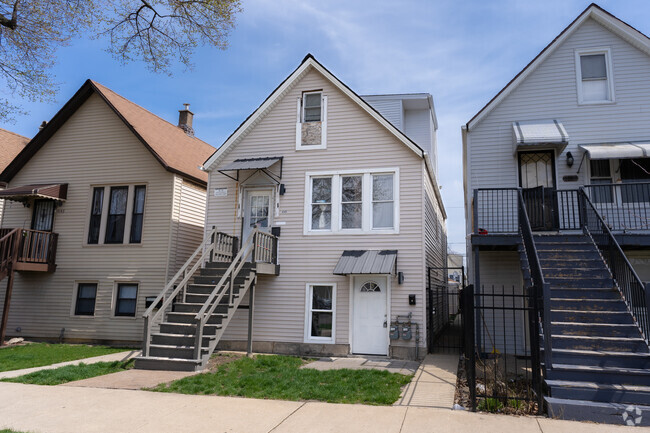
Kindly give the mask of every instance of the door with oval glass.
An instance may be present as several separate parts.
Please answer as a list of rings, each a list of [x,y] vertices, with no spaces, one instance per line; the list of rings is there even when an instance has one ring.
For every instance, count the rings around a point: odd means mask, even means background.
[[[272,221],[272,203],[273,189],[246,189],[244,196],[244,214],[242,236],[242,244],[246,240],[254,227],[266,232],[270,232]]]
[[[353,277],[353,320],[352,352],[359,354],[388,355],[388,350],[387,283],[386,276],[373,276],[363,275]]]

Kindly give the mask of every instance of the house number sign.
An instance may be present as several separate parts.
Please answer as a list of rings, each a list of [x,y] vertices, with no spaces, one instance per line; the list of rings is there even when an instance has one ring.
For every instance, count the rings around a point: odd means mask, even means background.
[[[214,196],[217,197],[225,197],[228,195],[228,191],[227,188],[215,188],[214,191]]]

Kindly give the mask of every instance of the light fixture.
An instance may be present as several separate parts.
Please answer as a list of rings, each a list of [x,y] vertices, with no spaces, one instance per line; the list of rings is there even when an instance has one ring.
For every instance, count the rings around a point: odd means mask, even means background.
[[[568,167],[572,167],[574,163],[574,159],[572,154],[571,152],[567,152],[566,157],[566,162]]]

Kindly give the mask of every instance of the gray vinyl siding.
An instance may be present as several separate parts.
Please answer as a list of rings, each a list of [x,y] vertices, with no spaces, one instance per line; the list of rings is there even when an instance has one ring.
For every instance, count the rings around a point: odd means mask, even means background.
[[[404,125],[403,132],[430,155],[432,152],[432,132],[431,127],[432,123],[430,111],[425,109],[417,110],[404,110]]]
[[[92,95],[14,177],[8,186],[16,186],[38,183],[65,182],[69,183],[67,200],[55,213],[53,231],[59,234],[56,262],[58,267],[54,273],[17,273],[14,286],[8,325],[8,335],[57,338],[65,327],[64,336],[69,339],[139,341],[142,337],[142,314],[145,310],[145,297],[157,295],[166,283],[174,175],[166,171],[98,95]],[[145,209],[141,244],[107,245],[86,245],[86,239],[93,185],[130,185],[146,185]],[[136,317],[114,317],[116,287],[118,282],[139,282]],[[75,285],[79,281],[98,282],[95,315],[91,317],[73,316]],[[30,227],[31,210],[16,202],[7,201],[2,227]],[[6,279],[0,290],[0,297],[4,298]],[[22,332],[15,331],[18,326]]]
[[[361,96],[367,102],[385,118],[400,130],[403,130],[404,122],[404,114],[402,100],[398,98],[391,98],[390,96],[380,95],[373,96]]]
[[[468,194],[476,187],[518,187],[517,159],[513,153],[512,121],[556,119],[562,122],[570,137],[570,143],[561,155],[557,155],[557,179],[559,188],[574,188],[583,183],[588,183],[588,160],[583,164],[579,174],[578,169],[584,152],[578,148],[579,144],[647,140],[650,136],[650,57],[594,21],[589,19],[560,45],[557,49],[508,96],[468,133],[469,164],[468,179]],[[611,48],[615,100],[614,104],[578,105],[575,63],[575,50],[580,48]],[[574,155],[575,163],[570,169],[566,164],[566,154],[569,150]],[[579,182],[563,182],[562,177],[570,174],[579,176]]]
[[[349,344],[350,278],[331,274],[343,250],[350,249],[398,249],[397,268],[405,274],[405,283],[399,286],[395,277],[390,277],[392,289],[390,316],[413,313],[413,319],[424,330],[424,301],[413,307],[408,306],[408,294],[415,293],[423,301],[425,292],[423,244],[423,160],[403,144],[316,71],[312,70],[305,74],[255,127],[219,164],[226,164],[238,158],[284,156],[282,181],[286,188],[286,194],[280,197],[275,222],[282,222],[279,248],[280,276],[260,276],[256,290],[254,340],[262,341],[304,342],[306,283],[337,283],[336,324],[336,343]],[[306,172],[366,169],[373,168],[399,168],[400,202],[400,217],[399,234],[323,235],[303,235]],[[295,151],[296,101],[302,91],[321,87],[328,98],[327,150]],[[206,227],[216,225],[218,229],[239,235],[242,219],[234,218],[237,196],[236,183],[218,172],[217,168],[210,173]],[[224,338],[234,340],[245,339],[247,311],[239,311],[226,331]],[[227,197],[213,197],[214,188],[227,188]],[[399,341],[396,346],[414,346],[414,342]],[[419,345],[424,346],[424,331]]]

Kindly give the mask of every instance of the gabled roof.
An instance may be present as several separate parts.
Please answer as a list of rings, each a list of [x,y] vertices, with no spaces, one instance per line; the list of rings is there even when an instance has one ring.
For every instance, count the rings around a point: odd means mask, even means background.
[[[549,44],[477,113],[465,125],[466,130],[470,130],[476,125],[514,90],[570,36],[588,19],[592,19],[646,54],[650,55],[650,40],[647,36],[594,3],[592,3],[567,27]]]
[[[315,59],[312,54],[307,54],[301,63],[263,102],[225,141],[204,163],[204,169],[208,171],[213,170],[218,163],[247,135],[276,104],[311,68],[317,71],[384,127],[401,142],[418,156],[423,158],[429,175],[434,186],[435,193],[443,215],[446,219],[446,214],[435,176],[425,151],[412,140],[385,118],[374,108],[346,85]]]
[[[200,169],[202,162],[214,151],[214,147],[194,137],[190,137],[180,128],[164,120],[136,104],[128,100],[102,85],[91,80],[87,80],[75,94],[33,139],[27,145],[0,175],[0,179],[7,183],[74,113],[92,94],[98,94],[140,141],[153,155],[166,170],[180,175],[203,185],[207,185],[207,174]]]
[[[30,140],[29,138],[23,136],[4,129],[0,129],[0,170],[4,170],[11,162],[24,148]]]

